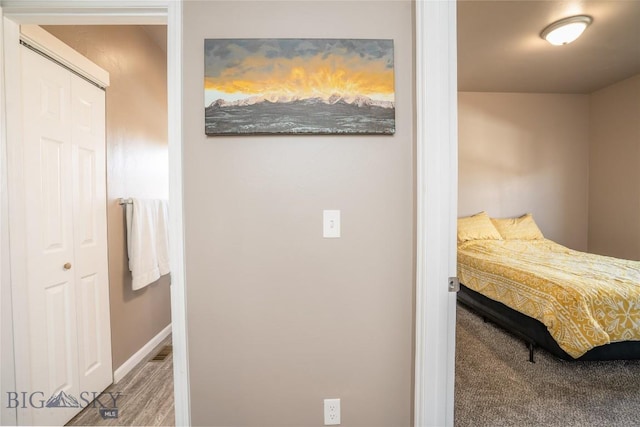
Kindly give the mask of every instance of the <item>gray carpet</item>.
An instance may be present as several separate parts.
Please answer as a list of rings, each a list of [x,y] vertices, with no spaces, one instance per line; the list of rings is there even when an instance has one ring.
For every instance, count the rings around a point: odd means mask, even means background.
[[[455,395],[455,426],[581,426],[640,426],[640,361],[582,362],[568,362],[557,359],[542,350],[536,350],[536,364],[528,363],[528,350],[523,342],[491,323],[484,323],[480,317],[463,306],[458,304]]]

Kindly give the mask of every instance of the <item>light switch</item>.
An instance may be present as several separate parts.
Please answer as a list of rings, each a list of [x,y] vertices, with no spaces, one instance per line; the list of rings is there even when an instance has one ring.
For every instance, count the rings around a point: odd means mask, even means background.
[[[339,238],[341,233],[340,228],[340,210],[323,210],[323,238]]]

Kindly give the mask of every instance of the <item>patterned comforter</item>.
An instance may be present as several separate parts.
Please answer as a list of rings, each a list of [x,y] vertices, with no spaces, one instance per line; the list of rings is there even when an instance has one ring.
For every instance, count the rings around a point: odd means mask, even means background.
[[[640,262],[619,259],[571,250],[548,239],[540,240],[476,240],[463,243],[458,246],[458,277],[467,287],[542,322],[562,349],[575,359],[594,347],[618,341],[640,340]]]

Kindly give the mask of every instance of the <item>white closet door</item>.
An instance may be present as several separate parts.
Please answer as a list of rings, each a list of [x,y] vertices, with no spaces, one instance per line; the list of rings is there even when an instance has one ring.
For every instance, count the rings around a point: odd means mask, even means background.
[[[67,71],[29,50],[22,48],[24,158],[27,218],[28,282],[31,392],[41,392],[44,400],[61,391],[68,395],[78,396],[79,390],[75,274],[73,267],[74,258],[72,204],[70,81]],[[79,408],[40,408],[32,411],[34,424],[62,425],[77,412]],[[65,269],[65,263],[71,263],[72,269]]]
[[[64,392],[65,397],[57,402],[63,407],[41,408],[32,410],[34,423],[44,425],[62,425],[81,410],[83,392],[101,392],[111,381],[111,369],[106,238],[104,146],[104,93],[65,69],[22,46],[24,163],[27,221],[27,263],[30,345],[31,391],[41,391],[45,400]]]
[[[112,383],[112,373],[107,248],[106,207],[105,132],[105,92],[84,80],[71,74],[71,94],[72,128],[73,220],[75,264],[74,272],[76,284],[78,331],[78,345],[80,385],[81,391],[100,392]]]

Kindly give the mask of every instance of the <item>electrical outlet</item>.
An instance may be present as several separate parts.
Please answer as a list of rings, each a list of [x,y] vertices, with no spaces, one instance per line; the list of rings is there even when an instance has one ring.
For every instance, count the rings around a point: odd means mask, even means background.
[[[341,425],[340,403],[340,399],[324,399],[324,425]]]

